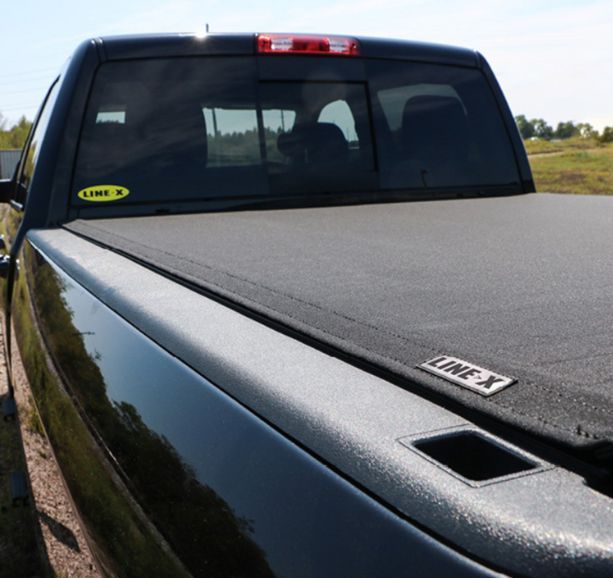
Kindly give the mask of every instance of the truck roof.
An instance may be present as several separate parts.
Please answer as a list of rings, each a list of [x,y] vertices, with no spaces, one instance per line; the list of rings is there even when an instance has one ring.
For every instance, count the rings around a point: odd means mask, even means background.
[[[175,33],[116,36],[107,36],[99,39],[107,58],[111,60],[182,56],[215,55],[247,55],[256,53],[256,33],[224,34],[217,33],[202,35],[191,33]],[[384,58],[389,59],[418,60],[424,62],[436,62],[468,66],[479,66],[479,54],[472,49],[414,41],[351,36],[358,41],[360,56],[368,58]]]

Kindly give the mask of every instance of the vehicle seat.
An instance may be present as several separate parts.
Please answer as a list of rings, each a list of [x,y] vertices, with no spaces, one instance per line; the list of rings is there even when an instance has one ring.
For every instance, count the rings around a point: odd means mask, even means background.
[[[315,124],[306,124],[295,126],[291,132],[280,134],[277,140],[277,149],[295,165],[326,164],[341,164],[347,161],[349,149],[347,140],[338,126],[332,123],[317,123]]]
[[[462,104],[458,98],[444,96],[425,95],[414,97],[408,100],[404,107],[401,131],[401,145],[403,154],[409,161],[418,163],[421,168],[433,174],[452,171],[454,167],[465,166],[469,147],[469,125]]]

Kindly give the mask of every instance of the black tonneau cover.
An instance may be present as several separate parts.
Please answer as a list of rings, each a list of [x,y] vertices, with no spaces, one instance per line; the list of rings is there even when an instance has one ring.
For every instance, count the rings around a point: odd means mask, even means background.
[[[535,194],[515,197],[429,201],[356,206],[76,221],[66,228],[129,255],[362,360],[378,366],[510,424],[577,448],[613,438],[613,198]],[[417,365],[440,355],[450,355],[518,380],[515,384],[488,398],[417,369]]]

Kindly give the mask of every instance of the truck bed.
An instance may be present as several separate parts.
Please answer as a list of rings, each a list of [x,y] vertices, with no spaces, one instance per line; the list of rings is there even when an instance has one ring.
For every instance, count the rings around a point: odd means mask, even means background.
[[[161,271],[315,341],[347,357],[398,376],[407,387],[417,387],[556,442],[580,449],[613,441],[613,326],[611,250],[613,246],[613,198],[534,194],[514,197],[448,200],[373,205],[73,221],[66,228]],[[417,366],[439,355],[450,355],[518,380],[513,385],[489,398],[421,371]]]

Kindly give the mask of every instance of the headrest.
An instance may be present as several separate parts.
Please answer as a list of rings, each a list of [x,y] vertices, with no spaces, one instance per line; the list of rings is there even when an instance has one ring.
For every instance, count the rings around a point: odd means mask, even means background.
[[[410,98],[405,105],[403,113],[402,131],[420,135],[429,132],[436,132],[449,133],[453,131],[466,131],[467,123],[463,108],[459,100],[455,97],[427,95]]]
[[[295,161],[307,163],[316,162],[337,162],[348,153],[348,143],[340,128],[332,123],[316,123],[295,126],[291,132],[280,134],[277,140],[278,150],[285,156]]]

